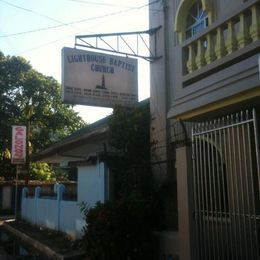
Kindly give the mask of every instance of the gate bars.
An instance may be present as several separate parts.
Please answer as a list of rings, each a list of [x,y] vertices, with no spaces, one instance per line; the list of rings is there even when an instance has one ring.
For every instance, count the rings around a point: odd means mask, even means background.
[[[244,259],[260,259],[259,253],[260,225],[260,181],[259,158],[259,145],[257,124],[255,109],[251,111],[244,111],[214,120],[210,122],[196,123],[192,129],[193,178],[194,200],[194,209],[197,255],[197,259],[203,259],[207,260],[214,259]]]

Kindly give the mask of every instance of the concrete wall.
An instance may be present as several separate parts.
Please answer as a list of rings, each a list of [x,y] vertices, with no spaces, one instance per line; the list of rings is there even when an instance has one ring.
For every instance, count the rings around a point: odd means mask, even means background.
[[[35,209],[35,200],[34,198],[30,198],[26,197],[28,198],[22,198],[21,214],[23,219],[30,221],[28,222],[34,223],[36,218]]]
[[[1,209],[8,209],[12,208],[13,191],[13,186],[2,186],[0,190],[1,194]]]
[[[72,237],[81,237],[83,234],[83,227],[84,227],[86,223],[81,212],[80,213],[80,208],[78,203],[73,201],[61,201],[60,212],[60,224],[59,229],[63,232],[64,232],[68,234]]]
[[[183,63],[187,47],[197,36],[187,39],[182,42],[178,42],[178,34],[175,30],[175,20],[178,9],[181,3],[194,3],[194,0],[161,1],[154,3],[150,0],[150,29],[162,25],[158,33],[158,39],[156,43],[158,56],[163,57],[151,63],[150,68],[150,75],[151,95],[150,99],[151,107],[151,111],[154,116],[152,135],[154,139],[158,138],[160,147],[164,147],[167,132],[163,129],[167,129],[166,118],[169,117],[182,118],[183,113],[187,113],[197,108],[217,102],[228,98],[254,89],[259,86],[258,71],[258,62],[259,42],[251,43],[245,48],[238,49],[231,54],[217,60],[194,73],[190,73],[185,76],[184,69],[187,63]],[[251,6],[257,0],[224,0],[210,1],[202,0],[206,6],[210,8],[212,15],[212,23],[206,30],[214,32],[223,22],[228,20],[232,15],[238,14],[236,18],[238,20],[239,13]],[[150,42],[153,48],[154,43]],[[235,25],[237,31],[238,24]]]
[[[151,132],[152,140],[157,140],[158,144],[155,148],[155,155],[160,161],[162,157],[168,161],[174,161],[177,172],[179,231],[179,258],[185,260],[194,258],[192,211],[192,192],[190,188],[190,177],[191,155],[188,147],[175,149],[176,158],[170,157],[167,148],[170,142],[168,139],[170,119],[192,121],[215,117],[216,113],[229,113],[248,106],[252,106],[259,103],[260,92],[259,87],[258,57],[259,51],[259,37],[256,41],[251,40],[245,47],[234,48],[229,55],[223,55],[200,67],[190,72],[186,62],[192,60],[189,56],[198,56],[199,51],[195,46],[207,46],[198,44],[200,40],[203,44],[206,38],[208,47],[210,42],[206,36],[213,35],[217,40],[216,32],[223,28],[222,34],[225,42],[225,49],[228,42],[228,36],[232,35],[229,25],[235,26],[235,32],[243,32],[241,28],[243,19],[254,4],[260,1],[252,0],[201,0],[203,6],[208,8],[212,22],[206,29],[188,39],[179,40],[180,35],[175,29],[175,20],[181,3],[186,7],[191,6],[196,0],[170,0],[154,2],[150,0],[149,12],[150,28],[162,26],[158,33],[157,43],[151,41],[152,50],[156,46],[157,55],[162,57],[150,64],[150,80],[151,92],[150,103],[153,120]],[[157,172],[164,170],[163,174],[167,176],[167,169],[158,165]],[[183,8],[184,12],[189,8]],[[195,50],[193,54],[190,50]]]
[[[104,202],[105,196],[105,176],[104,163],[100,163],[95,165],[81,166],[78,167],[78,201],[80,202],[85,201],[88,205],[93,206],[95,205],[97,201],[99,201]]]
[[[83,234],[82,230],[85,224],[84,216],[82,214],[80,210],[80,202],[86,202],[88,206],[94,206],[99,201],[104,203],[105,197],[105,170],[104,163],[99,163],[95,165],[79,166],[78,169],[78,201],[63,201],[62,197],[65,190],[65,186],[61,184],[55,184],[54,191],[58,196],[47,198],[40,198],[41,188],[37,187],[35,190],[35,198],[27,197],[29,190],[24,187],[22,199],[22,207],[21,214],[23,219],[30,222],[35,225],[49,228],[54,230],[58,230],[66,233],[73,238],[80,238]]]
[[[37,198],[35,204],[35,212],[36,216],[35,223],[38,227],[39,226],[47,227],[51,229],[59,230],[59,221],[60,223],[59,215],[60,201],[53,199],[45,199]]]
[[[153,164],[153,172],[158,184],[161,183],[167,178],[166,174],[167,164],[165,163],[167,159],[167,131],[166,126],[167,104],[167,92],[165,87],[168,83],[166,77],[167,63],[166,65],[164,60],[165,54],[165,49],[166,37],[164,25],[164,12],[163,14],[164,7],[160,0],[157,4],[152,1],[153,2],[150,6],[150,10],[149,14],[150,18],[150,28],[154,28],[162,25],[163,27],[157,31],[157,38],[156,42],[151,39],[150,44],[152,50],[156,48],[157,56],[163,57],[150,64],[150,110],[152,119],[151,124],[151,129],[150,133],[151,137],[151,143],[153,143],[152,151],[152,155],[151,159]]]
[[[199,33],[193,37],[186,39],[182,42],[178,42],[177,37],[178,32],[175,32],[175,16],[180,4],[174,4],[175,1],[167,1],[167,11],[168,15],[164,24],[165,28],[169,28],[167,32],[168,43],[164,60],[168,67],[168,80],[169,84],[164,85],[170,99],[167,108],[168,117],[184,118],[183,114],[203,106],[209,105],[214,102],[218,102],[251,90],[259,86],[258,71],[258,54],[259,42],[251,42],[244,48],[240,48],[220,58],[215,60],[208,65],[191,73],[185,73],[186,65],[185,58],[188,54],[187,49],[190,44],[196,45],[195,40],[208,31],[214,34],[217,29],[221,26],[227,26],[227,21],[236,14],[236,19],[238,19],[240,14],[244,9],[249,10],[250,4],[257,2],[253,0],[220,0],[216,1],[201,1],[211,3],[210,5],[212,12],[212,24],[207,27],[203,32]],[[165,69],[159,66],[157,61],[152,67],[156,66],[159,71]],[[238,34],[239,23],[234,23],[236,34]],[[195,2],[190,0],[186,0],[186,2]],[[226,29],[224,35],[228,34]],[[224,43],[227,45],[227,38]]]
[[[83,234],[82,229],[85,224],[84,216],[81,214],[80,210],[79,203],[75,201],[62,201],[62,195],[65,190],[63,185],[56,186],[57,196],[52,199],[40,198],[40,187],[36,187],[35,197],[33,198],[28,197],[28,189],[24,188],[23,192],[22,201],[22,206],[21,215],[23,219],[37,226],[44,227],[55,230],[64,232],[71,236],[73,239],[80,238]]]

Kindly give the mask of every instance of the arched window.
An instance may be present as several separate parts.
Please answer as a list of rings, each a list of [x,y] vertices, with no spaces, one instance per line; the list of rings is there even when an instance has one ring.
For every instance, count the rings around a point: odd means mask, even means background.
[[[188,13],[188,15],[186,21],[186,38],[189,38],[193,36],[197,33],[201,31],[208,26],[208,16],[206,11],[202,9],[202,4],[198,0],[197,2],[193,4]]]
[[[180,43],[186,39],[194,35],[212,23],[213,18],[213,14],[212,1],[210,0],[181,0],[176,13],[175,18],[175,30],[178,34],[178,38]]]

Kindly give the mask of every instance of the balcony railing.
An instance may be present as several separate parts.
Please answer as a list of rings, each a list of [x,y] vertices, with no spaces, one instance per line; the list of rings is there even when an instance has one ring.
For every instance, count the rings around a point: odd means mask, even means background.
[[[220,60],[224,57],[227,57],[232,54],[259,40],[260,38],[260,6],[259,1],[255,1],[255,3],[247,6],[247,8],[242,11],[240,11],[222,23],[216,23],[205,29],[205,31],[192,39],[186,40],[183,44],[183,57],[184,62],[183,71],[183,76],[196,72],[199,72],[200,69],[205,68],[216,61]]]

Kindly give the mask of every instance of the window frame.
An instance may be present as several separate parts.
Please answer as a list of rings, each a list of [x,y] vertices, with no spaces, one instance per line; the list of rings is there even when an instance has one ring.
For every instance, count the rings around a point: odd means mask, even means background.
[[[188,16],[192,16],[194,18],[195,22],[192,24],[188,26],[186,26],[185,34],[186,38],[187,39],[194,36],[196,34],[204,29],[208,26],[209,22],[208,13],[204,10],[203,9],[201,4],[197,1],[190,7],[190,8],[186,18],[186,22],[188,18]],[[194,5],[197,5],[196,9],[197,11],[197,15],[195,16],[191,14],[191,11],[194,7]],[[204,27],[196,31],[196,28],[200,28],[199,27],[202,23]]]

